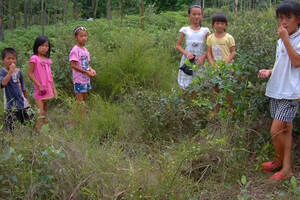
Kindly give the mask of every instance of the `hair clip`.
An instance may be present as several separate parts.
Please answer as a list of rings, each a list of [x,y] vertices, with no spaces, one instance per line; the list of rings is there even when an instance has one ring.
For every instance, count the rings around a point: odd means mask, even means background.
[[[189,8],[201,8],[201,6],[199,5],[193,5]]]
[[[88,31],[87,30],[85,27],[81,26],[80,26],[78,27],[74,30],[74,34],[75,34],[80,30]]]

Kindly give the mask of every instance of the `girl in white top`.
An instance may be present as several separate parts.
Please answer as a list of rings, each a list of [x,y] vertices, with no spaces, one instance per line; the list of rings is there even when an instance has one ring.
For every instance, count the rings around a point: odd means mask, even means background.
[[[203,17],[203,11],[199,5],[192,5],[188,10],[188,16],[190,20],[191,25],[186,27],[182,27],[180,30],[180,35],[178,40],[176,44],[176,48],[179,52],[183,54],[180,64],[180,68],[183,65],[186,59],[193,59],[196,55],[196,61],[199,66],[202,66],[206,58],[206,54],[205,45],[207,36],[210,34],[210,30],[206,27],[201,27],[201,21]],[[185,74],[182,70],[179,70],[178,75],[178,82],[181,88],[184,89],[192,82],[192,78],[197,74],[195,72],[193,76]],[[181,45],[184,38],[186,42],[186,48],[184,49]]]
[[[259,71],[259,77],[264,78],[271,76],[267,85],[266,92],[266,96],[270,97],[270,110],[273,120],[270,132],[276,155],[275,159],[271,161],[263,163],[262,166],[265,171],[272,172],[277,172],[269,178],[273,181],[287,179],[293,176],[291,161],[292,140],[293,120],[297,113],[299,107],[300,89],[300,31],[298,28],[300,24],[300,4],[293,1],[285,1],[276,9],[276,14],[279,26],[278,31],[279,39],[277,44],[276,59],[273,69],[263,69]]]

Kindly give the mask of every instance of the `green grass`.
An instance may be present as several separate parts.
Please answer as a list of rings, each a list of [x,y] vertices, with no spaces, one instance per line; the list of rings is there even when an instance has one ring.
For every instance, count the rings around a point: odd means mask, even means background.
[[[180,56],[174,48],[180,26],[187,25],[187,18],[183,12],[168,12],[157,15],[145,16],[145,31],[139,30],[138,16],[126,16],[122,25],[118,19],[108,22],[103,19],[87,22],[71,22],[65,25],[50,26],[45,29],[53,46],[52,54],[54,79],[59,91],[59,99],[51,100],[49,111],[49,123],[43,127],[41,133],[37,134],[32,131],[33,123],[25,127],[21,126],[12,135],[0,133],[0,199],[89,199],[151,199],[155,200],[200,199],[237,199],[239,194],[241,199],[295,199],[299,197],[299,180],[271,185],[264,183],[269,176],[261,172],[258,164],[272,157],[272,147],[268,131],[270,124],[267,113],[268,108],[263,94],[265,82],[257,80],[257,72],[260,68],[272,66],[276,37],[276,22],[271,9],[264,12],[256,11],[241,13],[237,17],[229,12],[230,20],[228,31],[236,38],[238,55],[234,69],[236,74],[229,73],[230,69],[224,66],[220,69],[209,71],[206,77],[196,80],[194,86],[184,93],[178,89],[176,78]],[[68,54],[75,42],[72,33],[73,28],[79,24],[87,26],[89,34],[88,48],[91,54],[91,64],[97,71],[98,77],[92,80],[93,89],[88,98],[87,117],[82,117],[75,103],[72,86],[71,70],[68,61]],[[6,41],[0,43],[0,48],[9,46],[17,48],[19,55],[19,67],[26,73],[34,39],[40,32],[40,27],[34,26],[27,30],[21,29],[6,32]],[[216,94],[201,81],[217,83],[226,91],[233,92],[234,108],[225,104],[225,93]],[[212,118],[208,117],[215,103],[216,98],[221,106],[220,113]],[[206,10],[203,25],[210,27],[210,16],[215,10]],[[33,93],[31,83],[26,79],[29,95]],[[295,176],[299,177],[299,163],[295,162]],[[4,119],[3,108],[0,105],[0,120]]]

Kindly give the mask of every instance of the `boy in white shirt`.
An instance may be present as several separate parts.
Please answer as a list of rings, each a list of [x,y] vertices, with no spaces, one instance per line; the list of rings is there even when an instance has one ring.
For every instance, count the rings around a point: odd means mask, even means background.
[[[298,28],[300,24],[300,4],[293,1],[285,1],[276,9],[276,14],[279,26],[278,31],[279,39],[277,44],[276,59],[273,69],[263,69],[259,71],[259,78],[266,78],[271,76],[268,82],[266,90],[266,96],[270,97],[270,110],[273,120],[270,132],[276,154],[276,158],[272,161],[266,162],[262,164],[263,170],[271,172],[279,171],[270,177],[270,181],[287,179],[293,176],[291,161],[292,140],[293,120],[297,113],[299,107],[300,89],[300,31]]]

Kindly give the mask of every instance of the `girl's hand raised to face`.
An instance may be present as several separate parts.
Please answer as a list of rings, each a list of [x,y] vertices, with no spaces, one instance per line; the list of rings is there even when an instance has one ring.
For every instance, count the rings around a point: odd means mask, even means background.
[[[258,77],[261,78],[266,78],[270,76],[272,72],[272,70],[264,69],[260,70],[259,69]]]
[[[281,39],[285,39],[289,37],[289,35],[287,29],[285,28],[281,25],[281,27],[280,25],[277,32],[279,36]]]

